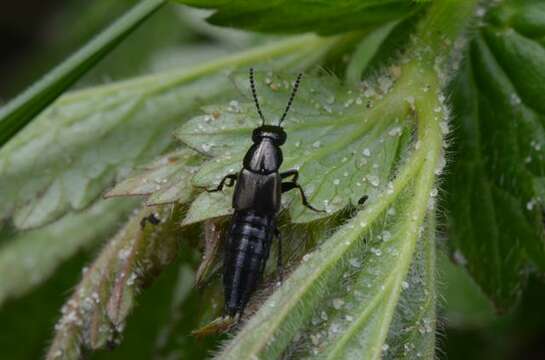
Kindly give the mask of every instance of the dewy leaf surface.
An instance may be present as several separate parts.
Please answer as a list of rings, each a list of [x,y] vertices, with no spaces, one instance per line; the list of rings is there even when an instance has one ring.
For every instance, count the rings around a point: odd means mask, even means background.
[[[329,34],[349,31],[356,29],[369,29],[392,20],[400,19],[419,10],[420,6],[413,1],[403,0],[366,0],[362,1],[354,0],[330,1],[280,0],[262,2],[258,1],[176,0],[188,5],[216,10],[208,20],[212,24],[246,29],[255,31],[277,33],[290,33],[311,31]]]
[[[304,209],[297,194],[291,197],[290,212],[293,222],[307,222],[336,212],[351,204],[356,204],[364,196],[368,196],[370,201],[374,201],[380,192],[389,190],[394,167],[409,140],[410,122],[400,115],[399,105],[379,101],[389,92],[394,80],[388,75],[384,75],[375,83],[366,83],[360,88],[346,88],[339,85],[331,78],[307,76],[303,79],[292,109],[284,124],[289,139],[282,147],[284,162],[280,170],[298,169],[300,173],[299,179],[311,204],[327,212],[318,214]],[[192,148],[215,157],[204,164],[194,177],[195,186],[210,188],[217,186],[223,176],[240,170],[243,156],[251,144],[251,131],[260,124],[253,102],[247,98],[243,103],[235,100],[224,106],[205,108],[206,114],[193,119],[176,131],[176,136]],[[256,79],[259,96],[268,123],[276,123],[289,94],[293,77],[264,73],[259,73]],[[222,193],[202,193],[191,207],[186,223],[200,221],[213,216],[227,215],[230,211],[230,191]],[[247,77],[242,77],[243,89],[248,92]]]
[[[146,201],[146,205],[156,205],[172,203],[184,203],[190,200],[193,189],[191,181],[192,174],[197,170],[198,166],[202,161],[202,156],[190,149],[184,148],[164,155],[150,164],[145,166],[136,174],[132,175],[117,185],[104,196],[107,197],[130,196],[149,196]]]
[[[398,164],[390,185],[384,187],[379,195],[371,198],[357,215],[338,229],[315,250],[303,257],[302,262],[282,287],[272,294],[245,326],[217,357],[223,359],[276,359],[283,353],[299,349],[302,337],[310,331],[309,337],[302,340],[313,346],[300,346],[312,357],[335,359],[348,358],[381,359],[385,346],[391,346],[393,354],[403,354],[406,346],[415,359],[419,356],[412,346],[419,346],[420,356],[433,359],[435,325],[434,256],[433,223],[426,231],[425,220],[427,212],[433,213],[436,192],[433,188],[435,175],[441,167],[442,139],[439,122],[446,114],[440,99],[435,75],[413,63],[403,67],[401,78],[389,94],[375,105],[375,109],[383,109],[381,105],[393,110],[409,124],[417,124],[418,139],[402,150],[404,160]],[[404,333],[391,333],[392,324],[410,323],[414,331],[406,328]],[[402,293],[412,286],[409,296],[413,299],[404,301]],[[382,121],[388,117],[373,114]],[[319,327],[317,334],[311,332]]]
[[[531,1],[508,1],[490,13],[487,24],[477,35],[471,44],[467,62],[461,70],[454,88],[454,112],[458,123],[455,127],[455,162],[448,177],[449,234],[459,259],[464,263],[477,282],[494,302],[498,310],[506,310],[515,302],[531,267],[545,272],[545,239],[542,214],[545,195],[540,186],[545,178],[545,106],[542,100],[545,93],[545,50],[543,39],[545,32],[545,14],[542,3]]]
[[[336,39],[324,39],[308,35],[280,41],[224,57],[186,69],[176,70],[72,93],[61,98],[45,111],[16,137],[0,150],[0,188],[2,200],[0,204],[0,219],[12,216],[16,227],[29,228],[40,226],[55,219],[70,210],[79,210],[88,206],[112,183],[125,177],[134,166],[151,160],[172,143],[171,131],[187,118],[198,104],[196,100],[208,100],[216,98],[233,88],[225,73],[219,71],[249,64],[254,64],[278,57],[278,62],[269,63],[272,67],[298,60],[300,55],[308,58],[311,51],[315,60],[322,53],[315,48],[327,49]]]

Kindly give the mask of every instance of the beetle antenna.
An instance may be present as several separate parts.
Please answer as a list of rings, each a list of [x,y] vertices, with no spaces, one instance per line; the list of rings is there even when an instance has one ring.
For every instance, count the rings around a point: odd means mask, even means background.
[[[256,92],[254,74],[254,69],[250,67],[249,73],[251,89],[255,105],[260,118],[261,118],[262,122],[262,127],[265,123],[265,119],[259,104]]]
[[[280,126],[286,117],[289,110],[292,104],[294,98],[297,91],[303,74],[299,73],[295,81],[293,89],[288,101],[286,108],[279,121],[278,125]]]

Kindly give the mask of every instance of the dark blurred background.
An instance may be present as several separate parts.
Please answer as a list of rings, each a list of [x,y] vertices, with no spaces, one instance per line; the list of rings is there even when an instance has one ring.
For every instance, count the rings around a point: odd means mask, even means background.
[[[106,1],[70,0],[21,0],[4,2],[0,14],[0,34],[2,34],[2,54],[0,58],[0,97],[3,101],[15,95],[34,80],[64,58],[98,31],[132,5],[135,1],[125,0]]]
[[[0,33],[2,37],[2,51],[0,59],[0,103],[4,103],[14,96],[79,47],[135,3],[131,0],[22,0],[3,3],[0,15]],[[450,359],[545,359],[545,287],[542,279],[530,278],[527,290],[515,310],[507,314],[496,315],[491,305],[463,270],[452,266],[445,256],[440,262],[442,281],[441,313],[444,320],[439,341],[439,358]],[[79,82],[79,86],[101,83],[153,71],[159,67],[156,53],[168,54],[177,61],[185,61],[177,52],[183,39],[187,45],[188,36],[201,44],[207,41],[207,31],[184,31],[184,22],[180,20],[179,7],[173,6],[166,7],[153,16],[148,22]],[[9,325],[17,323],[16,309],[32,303],[36,296],[32,294],[9,305],[0,316],[1,323]],[[40,325],[44,330],[35,329],[33,339],[41,343],[30,345],[39,351],[45,348],[53,323],[46,322]],[[54,312],[47,317],[54,319],[65,294],[59,294],[56,304],[40,309]],[[0,343],[7,346],[10,340],[6,337]],[[216,43],[213,51],[220,51],[221,45]],[[21,328],[19,336],[24,336],[27,330]],[[216,40],[223,35],[216,33]],[[46,286],[36,292],[45,291]]]

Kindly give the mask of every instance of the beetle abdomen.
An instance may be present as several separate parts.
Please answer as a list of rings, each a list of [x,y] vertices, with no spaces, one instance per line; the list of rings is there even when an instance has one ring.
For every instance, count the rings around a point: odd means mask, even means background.
[[[225,292],[225,314],[232,316],[242,313],[250,297],[257,287],[262,277],[267,259],[269,255],[270,247],[276,226],[274,214],[261,214],[251,210],[235,211],[225,249],[224,275],[223,279]]]

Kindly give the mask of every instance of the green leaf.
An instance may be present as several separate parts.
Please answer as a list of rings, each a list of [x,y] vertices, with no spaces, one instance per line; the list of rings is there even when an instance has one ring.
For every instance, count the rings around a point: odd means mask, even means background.
[[[139,195],[150,195],[145,202],[146,205],[158,205],[172,203],[184,203],[189,201],[193,191],[193,187],[191,183],[191,175],[197,170],[198,166],[202,161],[202,156],[189,149],[183,148],[177,151],[169,153],[156,160],[152,163],[143,167],[143,171],[124,180],[116,185],[114,189],[110,190],[104,197],[132,196]]]
[[[480,329],[489,324],[497,318],[493,304],[467,271],[460,265],[455,264],[444,254],[438,255],[438,265],[443,284],[441,287],[442,296],[445,298],[443,311],[446,322],[449,328],[462,329]]]
[[[433,212],[437,191],[433,189],[435,175],[441,168],[441,128],[438,121],[444,114],[444,107],[439,99],[435,75],[412,63],[402,67],[401,76],[387,94],[373,96],[371,109],[346,101],[360,94],[347,91],[329,79],[307,77],[298,99],[299,108],[285,124],[290,139],[284,148],[288,149],[293,137],[310,147],[292,148],[302,162],[300,178],[307,188],[313,183],[305,175],[305,161],[326,163],[322,158],[333,157],[327,162],[329,171],[318,176],[327,195],[328,188],[339,192],[335,186],[336,172],[349,172],[341,188],[352,189],[365,186],[370,197],[363,210],[328,237],[328,231],[322,234],[323,243],[312,252],[304,256],[301,263],[282,286],[272,294],[245,326],[217,357],[224,359],[278,358],[284,351],[297,351],[302,340],[309,346],[301,346],[308,355],[334,359],[352,357],[370,359],[381,358],[384,348],[391,348],[392,357],[403,353],[433,359],[435,326],[434,233],[433,214],[426,230],[425,220],[427,211]],[[236,146],[248,147],[239,136],[249,137],[249,131],[257,122],[254,115],[247,114],[251,104],[231,103],[228,107],[208,109],[209,113],[188,123],[176,134],[194,147],[219,157],[205,164],[194,180],[198,183],[218,177],[235,163],[225,158],[226,153],[238,154]],[[272,86],[272,90],[261,91],[265,116],[284,101],[290,85],[269,73],[258,77],[258,84]],[[381,165],[385,174],[377,186],[357,184],[361,178]],[[417,122],[418,140],[400,141],[401,125],[410,129]],[[366,166],[374,154],[384,154],[377,161],[378,166]],[[343,198],[343,205],[361,196],[347,193]],[[376,146],[368,153],[359,141]],[[319,138],[323,146],[311,146]],[[333,95],[336,101],[324,102]],[[290,152],[286,150],[285,157],[288,163]],[[297,198],[290,211],[298,206]],[[342,157],[350,157],[351,161],[342,161]],[[343,169],[346,163],[355,164]]]
[[[0,204],[0,218],[13,216],[15,225],[20,228],[30,228],[40,226],[57,218],[71,210],[79,210],[88,206],[114,181],[124,179],[135,165],[150,161],[172,143],[171,132],[193,112],[199,101],[216,99],[231,91],[232,85],[223,71],[241,66],[272,60],[270,66],[289,66],[292,61],[299,63],[301,58],[318,60],[337,39],[333,38],[326,39],[308,35],[279,41],[183,69],[164,72],[135,79],[75,92],[62,97],[38,117],[35,121],[8,144],[0,150],[0,185],[3,200]]]
[[[211,24],[246,29],[255,31],[277,33],[315,32],[326,34],[345,32],[356,29],[371,29],[386,22],[402,18],[419,10],[421,6],[413,1],[405,0],[390,0],[384,1],[368,0],[360,1],[354,0],[332,1],[279,0],[264,2],[209,0],[176,0],[188,5],[216,10],[208,19]]]
[[[527,274],[533,268],[542,273],[545,269],[545,238],[542,215],[545,198],[540,186],[545,176],[545,109],[543,101],[545,90],[545,49],[533,35],[545,33],[544,17],[539,28],[540,12],[532,12],[538,5],[533,1],[505,3],[490,14],[491,21],[505,20],[501,27],[490,24],[481,30],[471,45],[468,61],[461,70],[454,88],[454,110],[457,121],[454,152],[458,155],[448,178],[449,233],[453,247],[479,285],[492,300],[499,311],[508,310],[514,303],[524,285]],[[519,34],[519,30],[530,35]]]
[[[59,265],[80,251],[95,245],[116,230],[119,222],[135,207],[136,201],[100,201],[82,213],[70,214],[60,220],[41,229],[22,233],[9,240],[0,247],[0,271],[5,277],[0,284],[0,306],[7,299],[23,295],[49,278]]]
[[[165,0],[144,0],[107,29],[92,40],[77,52],[58,66],[16,98],[0,109],[0,148],[26,125],[49,104],[57,98],[64,91],[91,68],[139,25],[164,4]]]
[[[81,281],[71,298],[63,308],[61,318],[55,327],[56,334],[48,352],[47,359],[67,359],[78,358],[84,350],[97,350],[115,344],[134,305],[136,296],[141,289],[148,284],[170,263],[176,259],[179,235],[177,222],[184,210],[177,206],[168,206],[160,209],[145,208],[137,213],[104,249],[92,265],[84,273]],[[160,221],[157,225],[143,220],[152,215]]]
[[[368,34],[357,46],[352,56],[352,60],[347,67],[345,76],[348,84],[355,85],[359,83],[364,72],[378,52],[380,47],[388,37],[399,22],[395,21],[386,24]]]
[[[299,180],[306,192],[308,199],[315,207],[324,209],[327,213],[313,213],[304,208],[298,196],[291,197],[290,214],[293,222],[306,222],[333,214],[351,204],[355,205],[365,195],[373,202],[381,192],[389,190],[393,169],[401,154],[405,152],[409,136],[409,123],[400,111],[400,103],[380,102],[388,94],[394,81],[389,75],[384,75],[375,83],[366,83],[365,88],[345,88],[332,79],[308,76],[303,79],[289,116],[284,124],[289,137],[287,142],[282,148],[284,159],[281,171],[294,168],[300,171]],[[194,177],[194,184],[200,187],[214,188],[225,174],[239,171],[243,157],[251,142],[251,132],[260,122],[253,103],[248,99],[243,102],[234,100],[225,105],[205,108],[206,114],[192,119],[175,132],[177,136],[190,147],[216,157],[203,165]],[[288,97],[293,77],[270,73],[257,73],[256,82],[264,113],[269,122],[275,123]],[[202,193],[192,205],[184,224],[229,214],[231,193],[227,191],[223,193]],[[248,92],[247,76],[237,80],[243,82],[244,92]]]

